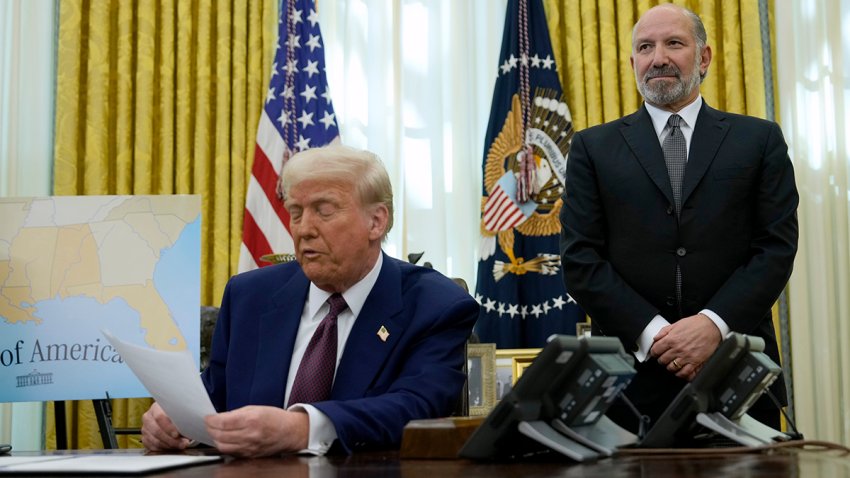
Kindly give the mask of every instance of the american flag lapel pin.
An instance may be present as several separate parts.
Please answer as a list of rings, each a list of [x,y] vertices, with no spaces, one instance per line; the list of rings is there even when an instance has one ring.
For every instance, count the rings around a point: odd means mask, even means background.
[[[380,339],[385,343],[390,334],[386,327],[382,325],[378,331],[377,334]]]

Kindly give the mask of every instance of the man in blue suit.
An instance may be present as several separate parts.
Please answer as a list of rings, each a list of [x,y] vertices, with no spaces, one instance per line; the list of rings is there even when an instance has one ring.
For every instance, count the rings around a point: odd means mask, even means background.
[[[210,363],[202,378],[218,414],[207,417],[206,426],[220,452],[241,456],[263,456],[286,452],[325,453],[335,444],[346,452],[399,446],[403,427],[409,420],[450,415],[466,378],[462,372],[465,344],[478,313],[478,304],[464,290],[439,273],[391,258],[382,252],[381,244],[392,225],[392,189],[386,170],[374,154],[341,146],[331,146],[299,152],[286,163],[281,177],[297,262],[277,265],[237,275],[227,284],[213,341]],[[143,417],[143,444],[150,450],[182,449],[189,445],[156,403]],[[324,386],[322,370],[332,364]],[[329,349],[319,344],[333,341]]]
[[[789,278],[797,248],[798,228],[796,213],[798,198],[792,166],[780,128],[772,122],[715,110],[704,103],[698,89],[713,57],[702,21],[691,10],[666,3],[648,10],[633,28],[631,61],[638,88],[646,102],[638,111],[620,119],[578,132],[572,140],[567,168],[562,223],[561,253],[566,289],[591,317],[593,333],[619,337],[627,350],[635,352],[637,374],[625,393],[641,411],[655,420],[688,381],[692,380],[729,330],[763,337],[767,354],[778,364],[778,351],[770,310]],[[779,425],[779,413],[775,404],[763,397],[751,410],[751,415],[776,429]],[[632,429],[637,430],[637,418],[613,406],[610,415]],[[771,388],[780,402],[786,399],[781,379]]]

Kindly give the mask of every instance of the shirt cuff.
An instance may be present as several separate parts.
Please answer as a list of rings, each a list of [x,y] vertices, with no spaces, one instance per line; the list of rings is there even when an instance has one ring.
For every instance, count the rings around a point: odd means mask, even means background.
[[[729,327],[725,322],[719,315],[712,311],[708,309],[704,309],[699,312],[706,316],[716,325],[720,332],[721,336],[721,340],[727,336],[731,331]]]
[[[309,418],[308,447],[299,451],[299,453],[320,456],[325,455],[338,437],[334,426],[331,420],[323,413],[313,406],[308,404],[296,404],[289,407],[288,410],[293,411],[303,411],[307,413]]]
[[[638,349],[634,353],[635,358],[640,362],[646,362],[649,358],[649,353],[655,337],[663,327],[670,325],[669,322],[660,315],[656,315],[645,328],[639,337],[637,343]]]

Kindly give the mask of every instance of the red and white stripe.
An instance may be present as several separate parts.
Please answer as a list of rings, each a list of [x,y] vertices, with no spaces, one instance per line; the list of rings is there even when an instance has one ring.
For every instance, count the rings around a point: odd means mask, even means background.
[[[289,229],[289,216],[276,192],[286,144],[264,109],[258,128],[252,173],[248,187],[244,215],[243,236],[238,267],[239,272],[255,269],[264,264],[258,259],[266,254],[294,253],[294,246]]]
[[[504,190],[498,183],[485,204],[483,217],[485,228],[490,231],[496,232],[511,229],[524,222],[527,218],[523,213],[515,202]]]

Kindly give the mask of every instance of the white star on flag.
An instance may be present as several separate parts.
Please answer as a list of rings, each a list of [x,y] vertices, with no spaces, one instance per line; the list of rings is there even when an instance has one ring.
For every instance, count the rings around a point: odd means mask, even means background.
[[[307,46],[310,47],[311,52],[316,48],[320,48],[319,40],[320,40],[319,36],[310,35],[309,39],[306,43]]]
[[[302,125],[302,129],[314,124],[314,122],[312,119],[313,114],[312,112],[308,113],[305,109],[305,111],[303,111],[301,116],[299,117],[297,121],[299,121]]]
[[[316,99],[317,97],[315,93],[317,87],[313,86],[305,86],[304,90],[299,94],[304,97],[305,104],[306,103],[310,103],[308,102],[312,99]]]
[[[311,79],[313,75],[319,73],[318,68],[318,61],[308,61],[308,65],[304,68],[304,72],[308,73],[308,74]]]
[[[319,121],[324,125],[326,129],[329,128],[335,124],[335,114],[328,112],[330,111],[325,111],[324,115]]]

